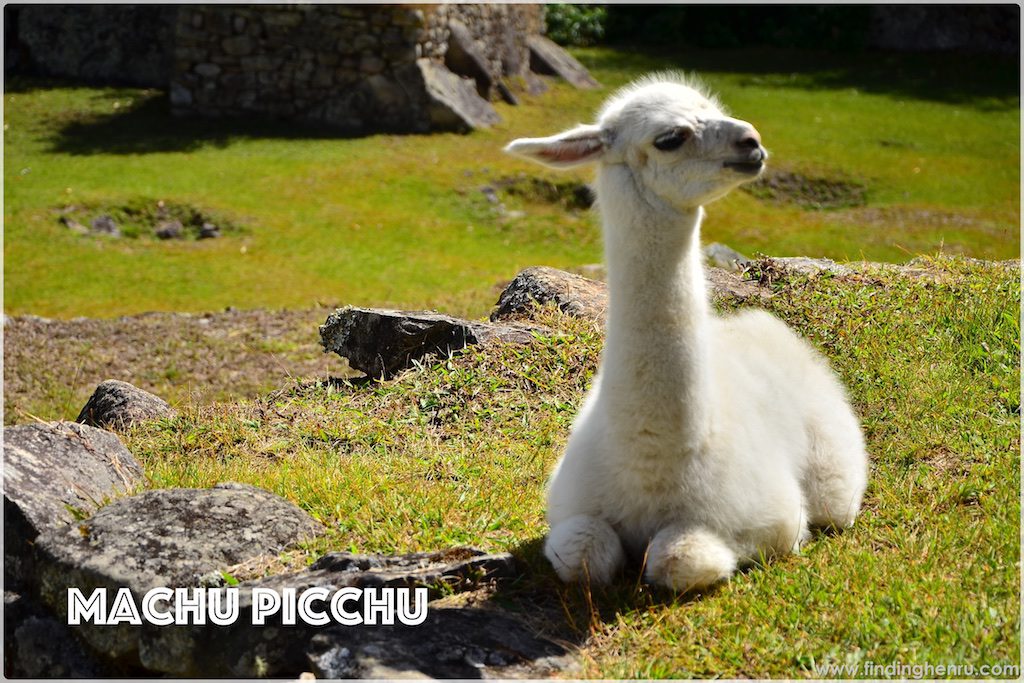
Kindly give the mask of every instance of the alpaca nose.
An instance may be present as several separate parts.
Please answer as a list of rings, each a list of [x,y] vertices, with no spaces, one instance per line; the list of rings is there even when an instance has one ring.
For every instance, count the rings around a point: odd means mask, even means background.
[[[743,133],[739,140],[735,143],[738,148],[742,150],[753,150],[759,148],[761,145],[761,139],[759,134],[756,130],[751,128]]]

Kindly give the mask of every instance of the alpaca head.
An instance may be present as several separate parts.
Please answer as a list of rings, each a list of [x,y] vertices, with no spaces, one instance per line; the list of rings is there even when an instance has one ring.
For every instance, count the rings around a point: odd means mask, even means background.
[[[535,160],[549,166],[562,168],[597,162],[600,173],[615,173],[622,191],[636,190],[645,201],[678,209],[689,209],[720,198],[734,188],[759,176],[768,157],[758,133],[751,124],[726,115],[717,101],[693,82],[676,75],[655,74],[624,88],[604,105],[595,124],[581,125],[550,137],[517,139],[507,146],[506,151]]]

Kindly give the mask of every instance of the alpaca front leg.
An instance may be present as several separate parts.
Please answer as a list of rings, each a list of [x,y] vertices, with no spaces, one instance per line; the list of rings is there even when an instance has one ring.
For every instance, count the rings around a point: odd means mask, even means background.
[[[702,527],[674,525],[660,530],[650,542],[647,555],[645,577],[649,582],[659,584],[681,592],[703,589],[730,577],[737,568],[738,557],[735,552],[716,535]]]
[[[562,580],[568,582],[588,578],[590,582],[597,584],[608,583],[623,565],[625,557],[621,541],[615,531],[606,521],[594,516],[581,514],[570,517],[554,525],[549,534],[543,551]]]

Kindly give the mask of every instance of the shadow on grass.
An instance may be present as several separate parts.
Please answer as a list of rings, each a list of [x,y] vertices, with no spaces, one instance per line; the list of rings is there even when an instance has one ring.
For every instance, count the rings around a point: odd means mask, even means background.
[[[988,55],[970,55],[951,53],[901,53],[880,51],[832,52],[774,48],[715,49],[651,48],[617,45],[613,51],[599,50],[584,53],[580,59],[589,69],[640,72],[669,68],[708,74],[731,74],[739,77],[740,85],[761,85],[822,91],[851,88],[870,93],[969,106],[985,110],[1005,110],[1018,108],[1020,100],[1020,67],[1017,59]]]
[[[644,582],[641,561],[631,560],[613,582],[607,585],[592,585],[586,581],[564,584],[557,576],[543,553],[545,536],[525,541],[510,549],[523,571],[517,580],[498,584],[496,592],[489,598],[494,604],[519,614],[541,635],[570,648],[579,648],[603,626],[616,623],[620,616],[642,612],[658,606],[689,604],[714,595],[721,586],[713,587],[705,591],[683,594]]]
[[[616,47],[612,49],[583,50],[580,59],[593,70],[621,73],[626,78],[657,69],[674,68],[706,74],[731,74],[740,84],[819,91],[853,88],[866,92],[974,107],[983,110],[1012,110],[1020,106],[1018,61],[996,56],[940,53],[832,52],[770,48],[710,49]],[[85,115],[62,124],[50,140],[52,151],[73,155],[187,152],[206,147],[226,147],[234,140],[255,138],[309,140],[355,137],[351,132],[309,122],[291,122],[252,118],[213,119],[172,116],[166,92],[134,90],[134,105],[108,113]],[[39,89],[77,87],[71,83],[18,77],[4,86],[6,92],[27,92]],[[118,93],[104,93],[99,97],[116,97]]]

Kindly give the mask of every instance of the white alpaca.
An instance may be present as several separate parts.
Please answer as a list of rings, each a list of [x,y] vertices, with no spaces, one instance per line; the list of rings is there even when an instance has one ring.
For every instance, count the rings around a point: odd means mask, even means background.
[[[719,319],[709,312],[699,239],[702,205],[759,176],[767,156],[756,130],[748,123],[726,116],[716,101],[679,76],[656,75],[624,89],[605,104],[596,125],[582,125],[552,137],[514,140],[506,150],[557,167],[597,163],[596,195],[603,222],[608,283],[607,335],[599,372],[575,422],[567,448],[551,479],[548,495],[549,534],[544,551],[562,580],[610,581],[629,555],[646,561],[646,579],[682,591],[703,588],[728,577],[741,565],[800,549],[810,527],[849,527],[859,510],[867,476],[867,457],[860,427],[842,386],[820,355],[776,318],[757,310]]]

